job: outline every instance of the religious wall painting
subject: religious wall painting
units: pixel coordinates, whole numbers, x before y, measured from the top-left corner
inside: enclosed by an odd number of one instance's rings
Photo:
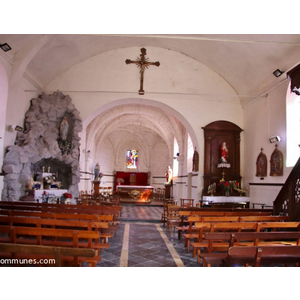
[[[282,176],[283,174],[283,155],[281,151],[277,149],[279,145],[275,144],[275,149],[273,152],[271,156],[270,163],[271,165],[270,176]]]
[[[266,177],[267,175],[267,158],[265,154],[263,152],[263,148],[261,148],[261,151],[257,158],[256,165],[256,176],[259,177]]]
[[[137,169],[138,167],[138,151],[134,149],[130,150],[127,150],[126,155],[126,168],[129,169]]]

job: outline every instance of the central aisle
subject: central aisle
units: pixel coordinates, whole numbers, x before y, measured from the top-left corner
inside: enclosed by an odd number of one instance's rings
[[[184,267],[197,267],[202,266],[197,263],[196,258],[193,258],[191,252],[188,253],[183,241],[178,240],[178,236],[176,232],[172,230],[172,234],[160,223],[163,207],[158,205],[122,205],[122,211],[120,219],[121,222],[115,236],[109,240],[110,247],[100,253],[102,260],[96,265],[99,267]]]
[[[120,262],[120,267],[174,267],[178,266],[180,267],[184,266],[175,250],[161,229],[159,225],[135,224],[125,224],[124,241],[128,243],[123,245],[122,255],[124,253]]]

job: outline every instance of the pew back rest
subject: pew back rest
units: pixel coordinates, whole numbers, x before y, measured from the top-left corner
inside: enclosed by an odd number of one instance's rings
[[[114,217],[111,215],[92,214],[76,213],[78,214],[68,213],[58,213],[40,212],[36,211],[8,210],[0,210],[0,215],[5,216],[14,216],[35,217],[43,218],[62,219],[69,219],[84,220],[105,221],[113,221]]]
[[[253,210],[249,211],[245,209],[239,210],[230,211],[222,210],[214,210],[208,209],[210,210],[182,210],[179,212],[180,216],[271,216],[272,212],[273,211],[257,211]]]
[[[265,216],[261,215],[259,216],[241,216],[241,222],[274,222],[285,221],[289,221],[289,217],[287,216]]]
[[[271,229],[275,230],[282,229],[290,228],[291,229],[295,229],[299,230],[300,228],[299,229],[300,222],[259,222],[258,225],[258,231],[259,231],[267,229]]]
[[[300,245],[300,231],[295,232],[289,231],[278,231],[274,232],[209,232],[205,234],[204,239],[210,242],[219,241],[231,242],[231,246],[233,246],[235,242],[247,241],[248,242],[253,242],[253,246],[257,246],[259,241],[274,241],[274,243],[279,242],[277,241],[284,242],[289,242],[294,241],[298,245]]]
[[[239,222],[241,217],[239,216],[208,216],[206,217],[202,217],[202,222]]]
[[[79,239],[87,241],[87,247],[92,249],[93,241],[98,242],[100,237],[100,233],[95,231],[81,230],[59,229],[46,228],[24,227],[4,226],[0,226],[0,231],[9,230],[9,239],[4,240],[4,242],[12,243],[31,244],[43,245],[45,243],[49,244],[49,241],[51,246],[64,244],[65,246],[70,240],[72,247],[79,247]],[[56,240],[61,237],[64,240]],[[48,240],[44,240],[45,236]],[[0,239],[3,240],[3,238]]]
[[[299,264],[300,258],[300,246],[290,246],[284,245],[286,246],[247,246],[243,247],[235,246],[228,248],[228,260],[229,266],[238,261],[246,262],[251,263],[255,266],[259,267],[264,260],[268,262],[268,263],[273,262],[298,262]]]
[[[245,230],[253,230],[257,231],[258,225],[258,223],[256,222],[215,222],[217,223],[211,222],[196,222],[195,224],[195,228],[199,228],[199,229],[203,228],[207,228],[209,227],[211,232],[215,231],[216,230],[234,230],[238,231]]]
[[[82,220],[77,220],[57,219],[53,219],[30,217],[18,217],[0,216],[0,224],[13,226],[14,225],[24,225],[22,226],[30,225],[34,225],[38,227],[49,226],[57,226],[75,228],[80,228],[89,229],[91,230],[95,228],[108,228],[108,222],[93,221],[89,220],[88,221]]]

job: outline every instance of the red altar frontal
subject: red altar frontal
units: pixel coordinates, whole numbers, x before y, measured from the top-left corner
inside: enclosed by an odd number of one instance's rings
[[[143,203],[149,203],[151,202],[154,188],[153,186],[147,186],[127,185],[120,185],[115,189],[117,189],[117,193],[120,197],[120,202]]]

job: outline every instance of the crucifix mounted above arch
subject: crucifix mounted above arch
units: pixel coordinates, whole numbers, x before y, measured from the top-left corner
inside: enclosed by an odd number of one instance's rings
[[[127,64],[136,64],[140,69],[140,90],[137,92],[141,95],[144,95],[145,91],[143,90],[144,74],[145,69],[149,68],[149,66],[154,65],[158,67],[159,65],[160,67],[160,63],[159,61],[153,62],[148,62],[149,58],[147,58],[145,57],[147,53],[145,48],[141,48],[141,52],[140,57],[139,57],[135,60],[126,59],[125,62]]]

